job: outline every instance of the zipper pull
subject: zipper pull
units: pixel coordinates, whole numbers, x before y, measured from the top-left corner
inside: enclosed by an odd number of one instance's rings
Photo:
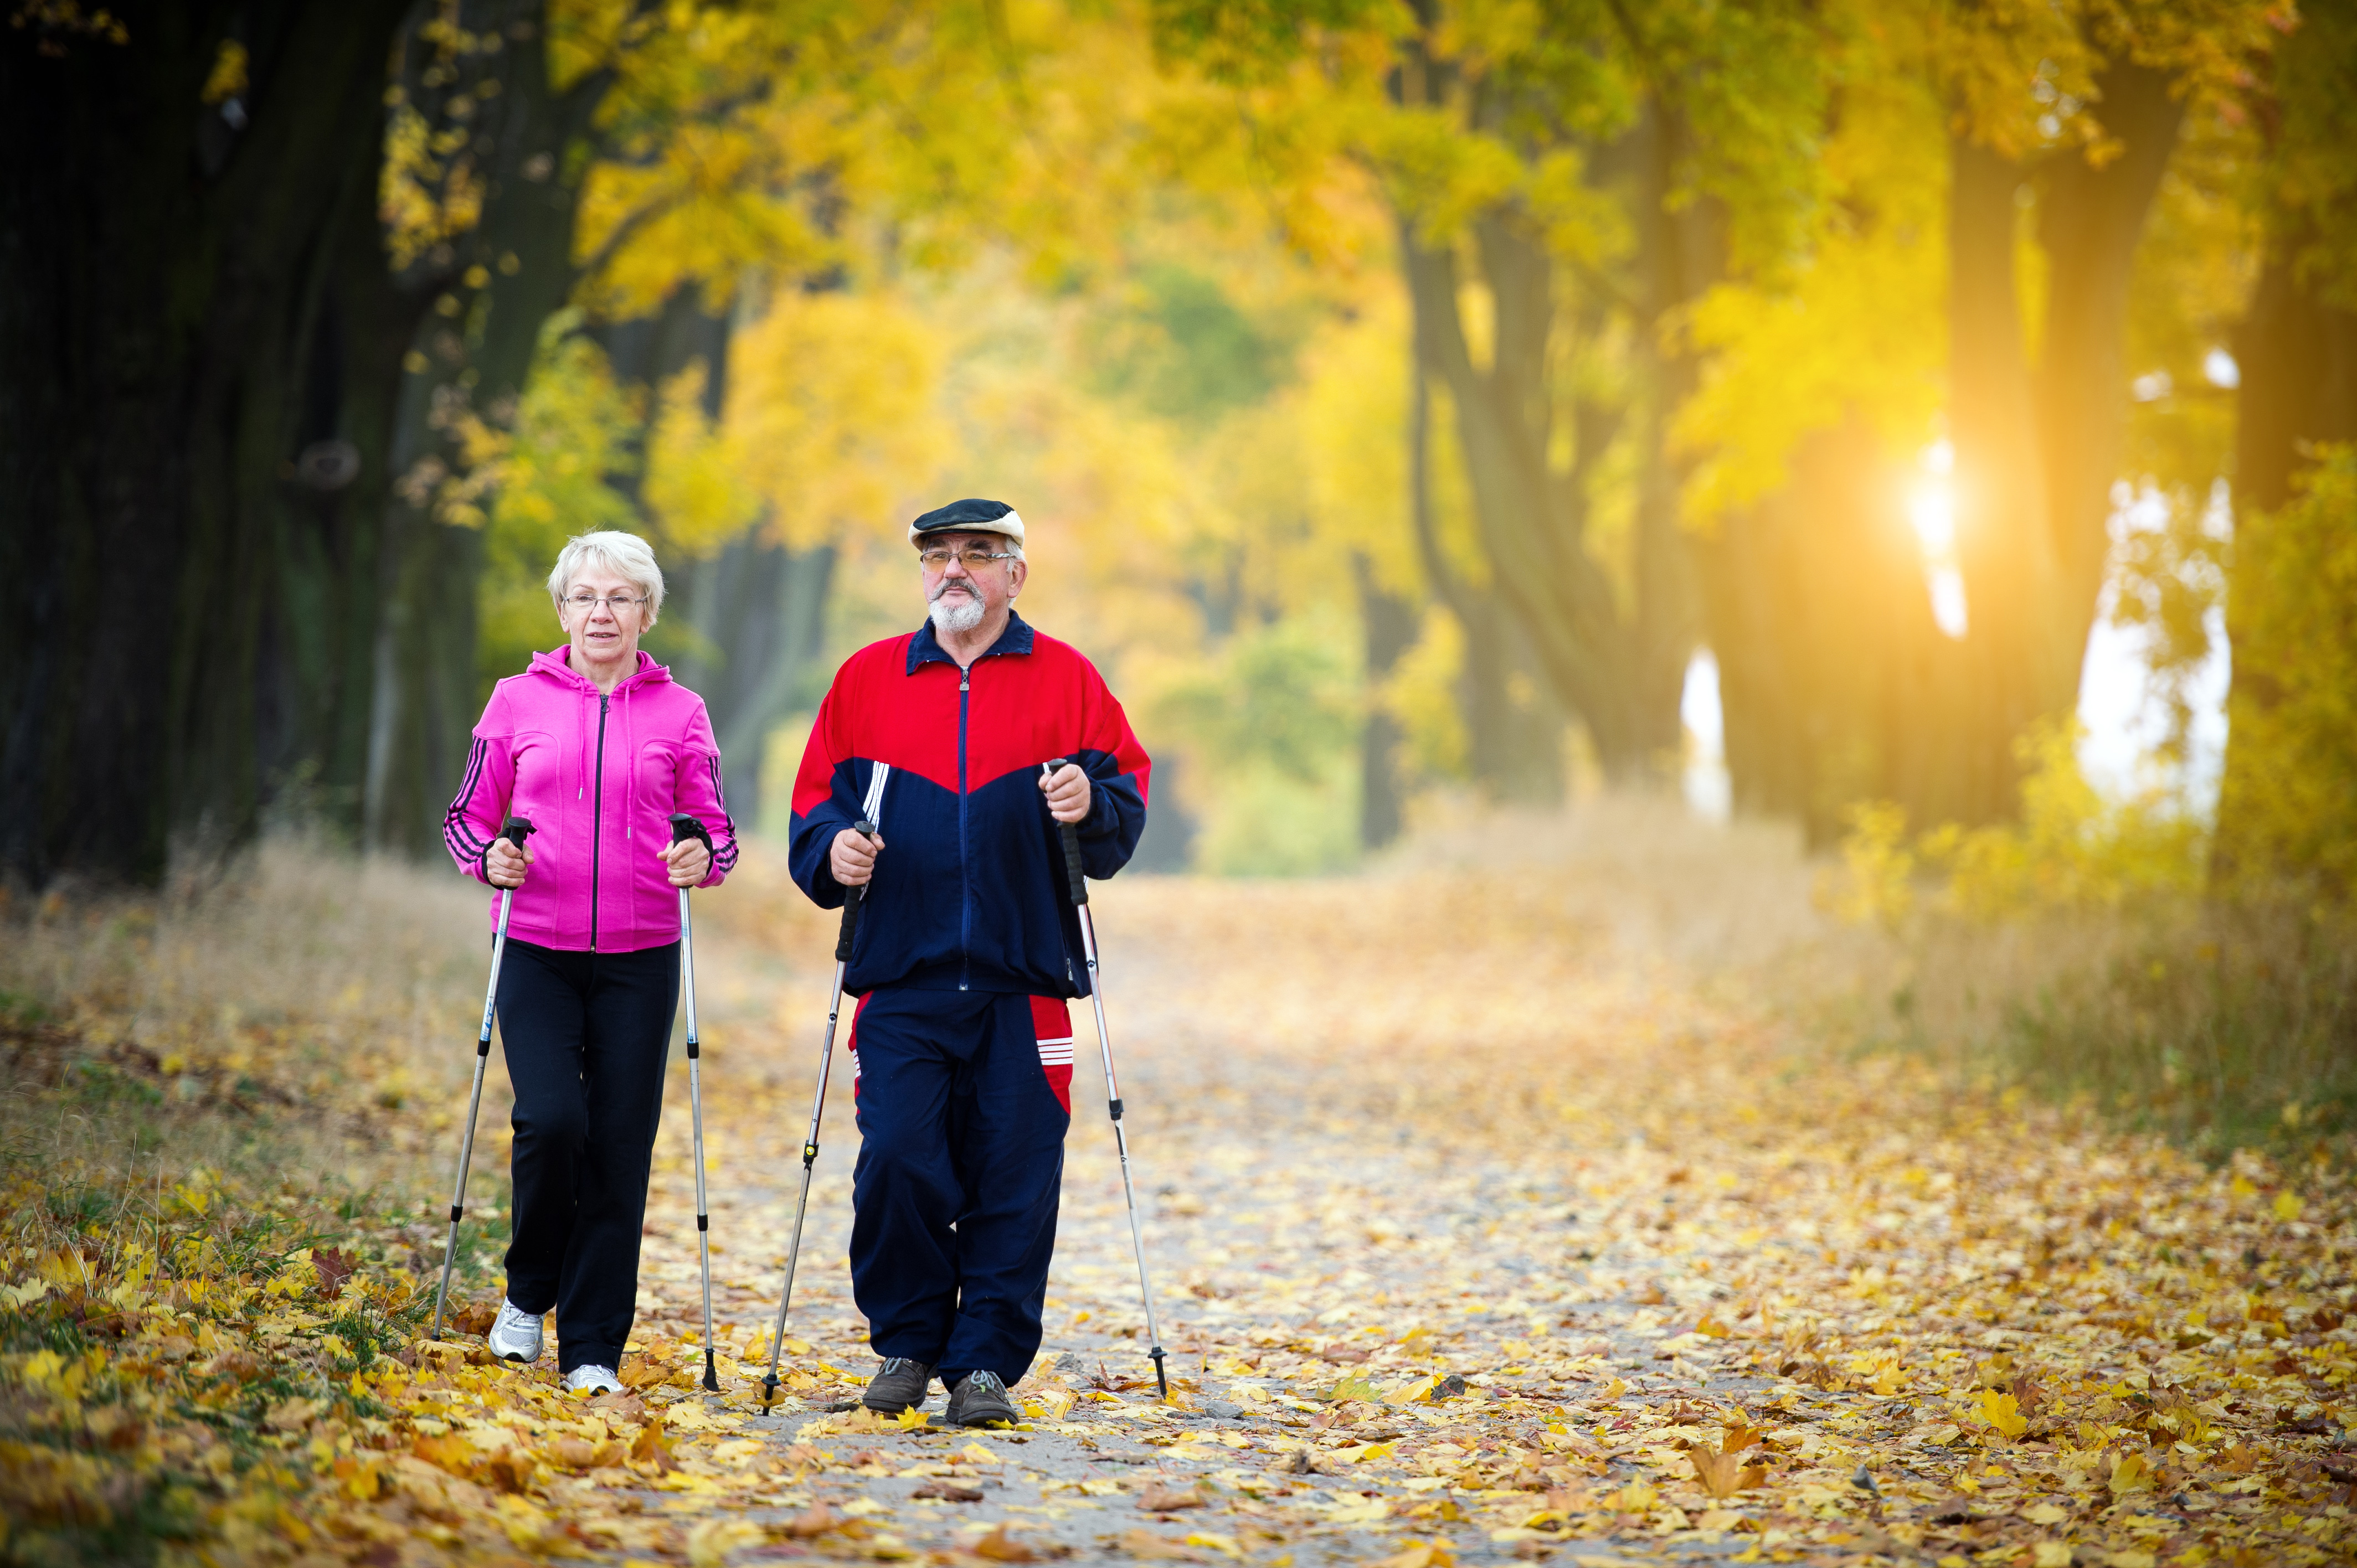
[[[962,693],[970,692],[970,667],[961,671],[961,690]]]

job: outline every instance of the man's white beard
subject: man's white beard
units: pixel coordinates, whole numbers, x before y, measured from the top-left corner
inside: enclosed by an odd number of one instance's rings
[[[953,600],[947,593],[931,600],[929,611],[930,618],[937,632],[961,634],[976,628],[985,618],[985,606],[978,597],[968,592],[960,592]]]

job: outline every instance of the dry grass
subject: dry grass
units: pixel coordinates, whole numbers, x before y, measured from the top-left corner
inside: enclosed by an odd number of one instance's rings
[[[181,880],[158,894],[73,897],[61,892],[1,908],[0,991],[9,1054],[6,1127],[12,1159],[72,1160],[96,1173],[138,1154],[150,1167],[159,1148],[174,1165],[260,1160],[283,1172],[364,1189],[388,1178],[405,1187],[417,1141],[405,1118],[387,1116],[416,1100],[462,1094],[482,982],[481,897],[447,875],[378,861],[353,861],[299,840],[278,840],[204,882]]]

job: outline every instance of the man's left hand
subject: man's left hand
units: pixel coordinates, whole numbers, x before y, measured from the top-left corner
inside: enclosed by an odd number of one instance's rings
[[[1089,815],[1092,799],[1090,779],[1079,765],[1068,764],[1051,773],[1044,775],[1039,781],[1051,814],[1059,822],[1077,824]]]
[[[700,839],[690,837],[675,841],[660,852],[660,857],[667,863],[669,881],[674,887],[694,887],[702,884],[711,869],[711,854]]]

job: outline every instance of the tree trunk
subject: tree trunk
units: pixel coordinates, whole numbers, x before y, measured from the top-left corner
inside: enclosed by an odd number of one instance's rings
[[[2089,632],[2097,612],[2109,550],[2113,487],[2120,477],[2129,401],[2126,336],[2131,272],[2150,209],[2179,138],[2184,109],[2167,74],[2127,61],[2114,61],[2100,73],[2098,110],[2106,133],[2126,145],[2099,168],[2082,156],[2066,156],[2046,170],[2037,210],[2039,238],[2050,261],[2049,295],[2034,392],[2049,524],[2055,531],[2060,621],[2053,641],[2053,662],[2040,677],[2046,704],[2054,713],[2073,708]]]
[[[1525,645],[1516,637],[1511,616],[1491,594],[1475,586],[1449,562],[1439,540],[1430,488],[1431,394],[1428,369],[1416,353],[1412,375],[1409,469],[1412,523],[1426,578],[1458,624],[1465,646],[1457,697],[1468,736],[1468,771],[1480,789],[1492,800],[1552,806],[1563,799],[1562,735],[1565,720]]]
[[[1499,219],[1480,226],[1481,252],[1496,304],[1495,354],[1487,371],[1474,364],[1459,310],[1456,258],[1450,251],[1425,246],[1405,222],[1400,234],[1419,355],[1447,383],[1494,595],[1512,611],[1555,691],[1585,725],[1609,777],[1631,777],[1640,766],[1631,707],[1629,636],[1610,582],[1577,532],[1566,535],[1546,460],[1551,416],[1544,371],[1551,317],[1545,260],[1539,247]],[[1487,633],[1481,622],[1461,617],[1471,640]]]
[[[431,124],[470,123],[477,132],[466,149],[485,182],[482,217],[471,230],[424,254],[396,280],[404,291],[433,300],[410,345],[390,444],[395,484],[385,499],[379,565],[382,611],[376,631],[361,823],[367,843],[382,851],[437,854],[440,822],[458,779],[485,692],[475,661],[476,595],[484,559],[480,532],[446,521],[435,499],[437,481],[462,467],[461,423],[470,412],[500,424],[511,419],[544,324],[571,292],[576,217],[592,118],[611,78],[594,71],[559,90],[548,78],[543,0],[478,0],[461,6],[461,32],[504,40],[502,48],[454,57],[420,33],[409,34],[400,76],[404,93]]]
[[[1956,533],[1969,621],[1965,642],[1971,677],[1961,710],[1925,722],[1959,724],[1969,738],[1961,754],[1960,819],[1978,822],[2010,815],[2018,804],[2017,740],[2037,721],[2073,711],[2087,639],[2099,602],[2109,543],[2110,490],[2120,471],[2127,393],[2124,358],[2128,282],[2135,252],[2177,138],[2183,112],[2163,74],[2117,61],[2102,71],[2104,126],[2125,148],[2099,169],[2076,150],[2060,155],[2042,173],[2038,233],[2050,267],[2043,338],[2033,373],[2016,286],[2017,194],[2033,177],[2026,167],[1959,134],[1951,142],[1950,431],[1955,452]]]
[[[1985,822],[2008,814],[2015,804],[2014,739],[2050,708],[2043,675],[2055,662],[2050,645],[2061,607],[2061,564],[2056,557],[2036,433],[2029,358],[2016,283],[2016,194],[2028,177],[2016,163],[1958,135],[1951,142],[1949,430],[1954,451],[1955,531],[1969,623],[1964,643],[1971,676],[1964,710],[1924,716],[1925,724],[1954,724],[1972,737],[1957,791],[1965,822]]]
[[[1361,842],[1364,848],[1377,849],[1398,838],[1405,827],[1404,794],[1399,775],[1398,751],[1403,736],[1396,717],[1379,701],[1370,702],[1361,733]],[[1418,606],[1411,599],[1390,593],[1376,578],[1372,563],[1362,553],[1353,553],[1352,563],[1358,586],[1364,640],[1364,685],[1371,694],[1377,693],[1402,656],[1415,643],[1418,630]]]
[[[369,154],[380,141],[383,50],[403,8],[393,0],[270,9],[135,4],[118,7],[124,42],[40,20],[0,34],[0,121],[21,161],[0,195],[0,554],[9,598],[0,694],[0,861],[37,883],[67,870],[153,880],[176,839],[231,843],[253,829],[262,799],[264,714],[277,760],[316,754],[308,729],[339,660],[312,645],[339,604],[306,613],[302,561],[277,569],[292,525],[280,489],[298,469],[302,395],[348,305],[365,317],[373,302],[345,297],[355,203],[373,205]],[[245,81],[215,75],[226,41],[243,48]]]
[[[1727,765],[1738,811],[1799,820],[1813,849],[1835,842],[1844,831],[1843,809],[1861,800],[1896,799],[1918,823],[1953,818],[1954,728],[1921,722],[1920,714],[1950,713],[1961,676],[1961,646],[1937,629],[1916,546],[1892,521],[1890,500],[1903,475],[1860,416],[1843,424],[1805,437],[1793,456],[1789,484],[1740,514],[1725,518],[1698,546],[1713,649],[1718,656]]]
[[[2312,467],[2319,444],[2357,442],[2357,277],[2334,275],[2316,263],[2314,222],[2301,212],[2276,212],[2259,280],[2233,344],[2240,372],[2235,460],[2235,583],[2251,564],[2298,545],[2281,536],[2276,513],[2296,497],[2300,473]],[[2230,645],[2237,650],[2228,712],[2231,725],[2211,875],[2223,888],[2242,875],[2314,877],[2318,866],[2293,863],[2304,843],[2330,833],[2330,808],[2312,809],[2319,799],[2348,809],[2346,791],[2330,788],[2330,758],[2316,757],[2314,744],[2261,746],[2259,736],[2286,734],[2278,716],[2303,695],[2244,650],[2283,646],[2287,634],[2259,622],[2249,595],[2231,584],[2225,609]],[[2270,104],[2270,127],[2332,123],[2330,115],[2311,118],[2295,94],[2345,82],[2357,64],[2357,27],[2337,16],[2338,27],[2319,39],[2307,27],[2293,47],[2315,51],[2306,60],[2280,60],[2275,90],[2292,102]],[[2288,800],[2311,807],[2298,815],[2306,834],[2287,831],[2282,804]]]

